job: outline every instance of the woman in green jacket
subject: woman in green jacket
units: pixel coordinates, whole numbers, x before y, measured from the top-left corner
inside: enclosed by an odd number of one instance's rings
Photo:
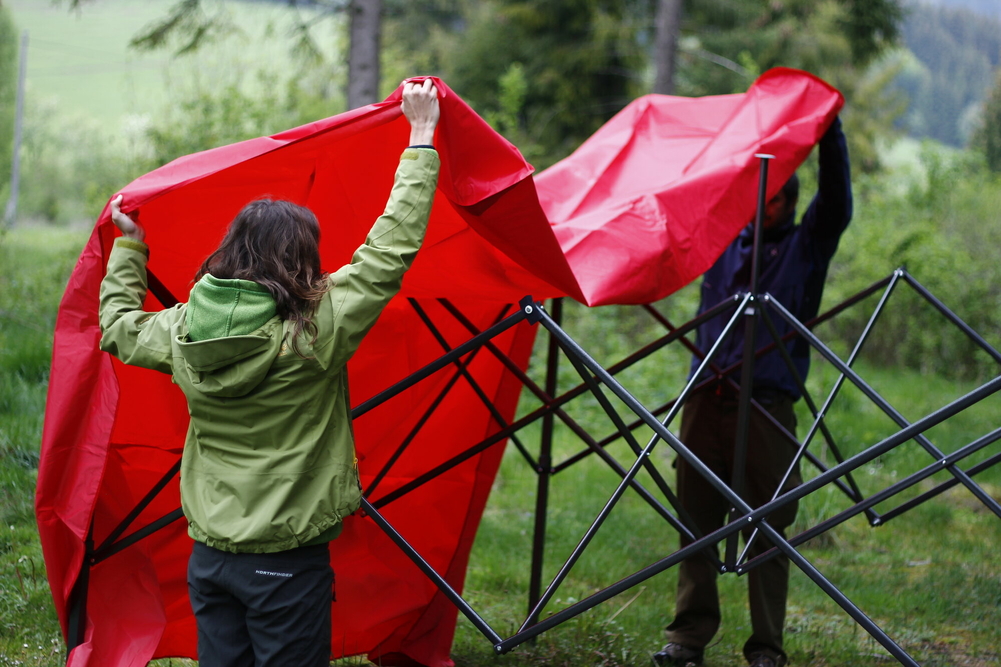
[[[432,141],[439,115],[437,92],[430,79],[404,85],[402,109],[411,126],[410,147],[403,152],[387,207],[349,263],[330,276],[320,272],[319,225],[311,211],[290,202],[262,200],[249,203],[233,220],[220,246],[202,264],[188,302],[153,314],[141,311],[147,288],[145,232],[136,220],[120,212],[121,195],[111,202],[112,220],[122,232],[111,253],[100,299],[101,347],[125,363],[170,373],[187,398],[190,418],[181,467],[181,502],[195,546],[188,567],[189,592],[198,627],[198,652],[201,667],[328,665],[330,652],[332,574],[327,543],[340,533],[343,518],[359,507],[361,494],[350,421],[346,364],[386,304],[396,294],[424,236],[440,166]]]

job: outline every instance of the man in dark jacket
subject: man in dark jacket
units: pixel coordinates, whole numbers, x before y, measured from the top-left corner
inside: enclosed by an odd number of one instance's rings
[[[847,145],[837,118],[819,142],[819,188],[798,226],[794,223],[799,184],[795,175],[767,205],[763,218],[758,293],[769,293],[802,322],[813,318],[818,311],[828,267],[853,212]],[[702,662],[703,652],[721,624],[716,578],[719,572],[711,559],[701,553],[684,561],[680,567],[675,620],[667,627],[668,644],[653,657],[658,665],[697,665]],[[727,483],[732,479],[739,395],[722,381],[690,397],[682,415],[681,440],[718,476]],[[744,646],[744,654],[753,667],[780,667],[786,663],[782,640],[788,585],[789,562],[783,555],[748,572],[752,634]],[[765,417],[752,411],[749,427],[743,498],[754,508],[770,501],[794,457],[795,448]],[[704,276],[699,310],[700,314],[729,297],[750,290],[754,225],[748,225]],[[789,433],[795,433],[796,422],[792,406],[802,392],[777,349],[755,360],[752,395]],[[723,526],[731,505],[687,463],[678,458],[678,496],[704,536]],[[739,325],[723,344],[714,360],[719,367],[726,368],[742,360],[745,328]],[[722,332],[729,317],[726,313],[699,326],[696,345],[707,351]],[[809,366],[809,344],[798,336],[788,347],[799,376],[805,380]],[[769,524],[782,533],[793,522],[797,504],[791,503],[768,517]],[[760,318],[755,338],[759,349],[772,339]],[[749,551],[750,558],[773,546],[759,536]],[[797,464],[785,490],[802,483]],[[779,318],[772,318],[782,337],[792,329]],[[692,374],[701,361],[693,358]]]

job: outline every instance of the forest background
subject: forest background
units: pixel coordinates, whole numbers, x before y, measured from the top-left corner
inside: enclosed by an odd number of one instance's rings
[[[384,98],[406,75],[438,74],[541,170],[570,153],[586,137],[637,95],[671,91],[686,96],[743,92],[760,72],[774,66],[800,67],[834,83],[848,100],[843,115],[855,177],[856,217],[845,235],[830,275],[824,302],[829,306],[903,265],[996,346],[1001,341],[1001,4],[995,0],[323,0],[317,3],[237,2],[236,0],[3,0],[0,2],[0,212],[9,198],[18,42],[22,30],[30,31],[18,215],[13,224],[0,230],[0,665],[23,644],[22,664],[46,664],[41,648],[51,652],[55,632],[39,561],[31,505],[56,304],[87,230],[111,193],[176,156],[288,128]],[[998,374],[997,365],[907,292],[888,311],[863,352],[869,371],[896,388],[914,406],[935,407],[936,399]],[[942,644],[914,629],[930,664],[986,664],[997,657],[976,624],[989,626],[1001,606],[1001,579],[996,571],[984,579],[965,562],[955,576],[976,583],[966,600],[975,614],[981,600],[994,614],[957,629],[941,663],[933,662]],[[656,327],[626,308],[602,308],[597,319],[570,305],[569,329],[601,358],[612,360],[650,339]],[[598,642],[607,664],[643,664],[646,648],[632,644],[639,630],[612,631],[610,625],[581,625],[569,636],[584,643]],[[489,603],[519,575],[497,561],[492,571],[470,575],[471,594]],[[869,315],[854,309],[827,326],[824,339],[848,349]],[[852,638],[848,655],[833,649],[808,654],[815,664],[880,664]],[[691,287],[659,305],[682,322],[694,311],[697,294]],[[495,535],[514,530],[525,517],[503,494],[493,510],[506,517]],[[348,17],[354,3],[381,7],[374,20],[352,22]],[[816,614],[795,621],[842,641],[845,629],[828,630]],[[864,420],[852,425],[870,445],[881,431]],[[574,663],[574,653],[542,654],[538,664]],[[801,169],[805,192],[811,192],[817,168],[812,160]],[[504,468],[499,484],[528,493]],[[634,376],[639,386],[658,383],[659,373]],[[795,657],[804,662],[807,651],[815,651],[816,633]],[[869,472],[885,482],[891,466]],[[956,557],[975,562],[974,547]],[[737,651],[733,635],[723,645]]]

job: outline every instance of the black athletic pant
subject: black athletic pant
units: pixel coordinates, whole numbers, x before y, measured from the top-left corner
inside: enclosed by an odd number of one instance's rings
[[[188,588],[198,628],[198,655],[200,667],[328,667],[331,647],[331,603],[333,576],[327,543],[269,554],[229,553],[196,542],[188,566]]]

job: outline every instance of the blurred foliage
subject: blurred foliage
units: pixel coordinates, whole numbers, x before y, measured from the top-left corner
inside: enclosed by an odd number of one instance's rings
[[[549,2],[531,2],[516,0],[500,0],[475,13],[448,64],[446,78],[483,115],[501,112],[503,86],[499,84],[513,63],[521,63],[526,83],[523,106],[519,114],[520,126],[550,159],[564,157],[643,90],[639,75],[644,65],[645,55],[637,40],[637,33],[649,18],[635,9],[648,3],[626,0],[556,0]]]
[[[635,96],[646,92],[647,44],[652,23],[653,4],[648,0],[557,0],[549,2],[510,0],[475,2],[467,0],[424,0],[389,13],[384,28],[384,70],[393,86],[404,76],[417,72],[441,75],[481,115],[512,141],[538,167],[546,167],[569,153]]]
[[[902,266],[996,348],[1001,342],[1001,270],[995,257],[1001,244],[1001,225],[995,224],[1001,205],[1001,176],[988,170],[980,156],[970,153],[947,155],[927,144],[919,156],[924,173],[905,190],[896,189],[888,179],[860,178],[861,201],[857,202],[855,219],[845,235],[831,271],[825,303],[829,306],[851,295]],[[865,348],[865,354],[872,363],[888,366],[900,365],[953,378],[987,378],[998,374],[998,365],[908,287],[900,284]],[[832,322],[833,334],[849,346],[858,338],[876,302],[874,296],[865,307],[855,307]]]
[[[19,43],[18,33],[9,8],[0,4],[0,201],[6,202],[8,183],[10,176],[17,81],[17,74]]]
[[[167,15],[153,22],[133,37],[131,46],[141,51],[171,48],[177,56],[193,52],[206,42],[215,41],[240,32],[222,3],[197,0],[182,0],[171,8]],[[79,4],[80,0],[71,0],[71,4],[75,6]]]
[[[383,92],[389,92],[401,79],[416,72],[441,75],[483,116],[491,120],[541,168],[566,156],[628,102],[650,89],[653,74],[649,56],[654,40],[655,0],[386,0],[383,21]],[[861,171],[879,168],[874,147],[878,133],[889,131],[901,105],[884,95],[892,68],[872,74],[867,70],[897,39],[903,0],[690,0],[685,3],[676,90],[684,96],[743,92],[758,74],[774,66],[790,66],[810,71],[834,83],[844,92],[850,108],[845,119]],[[132,44],[141,49],[171,49],[177,55],[194,51],[203,42],[224,39],[238,30],[218,0],[181,0],[169,13],[136,35]],[[239,127],[262,126],[255,115],[270,103],[263,99],[245,114],[225,101],[232,89],[220,93],[200,91],[182,105],[181,113],[203,114],[210,128],[194,128],[194,136],[207,140],[244,136]],[[289,75],[290,83],[307,71],[327,70],[310,32],[311,25],[330,17],[343,17],[348,0],[321,0],[305,14],[291,1],[288,11],[299,18],[289,49],[301,56],[302,70]],[[217,124],[232,120],[241,121],[232,132]]]
[[[907,60],[895,85],[906,93],[911,103],[903,121],[908,131],[915,136],[932,138],[956,147],[965,145],[968,141],[982,103],[991,86],[993,69],[1001,65],[1001,20],[974,13],[962,8],[934,7],[924,4],[911,4],[903,25],[903,36],[914,57]]]
[[[343,106],[343,101],[327,98],[322,92],[310,87],[311,77],[293,78],[283,81],[273,74],[257,72],[257,84],[251,93],[238,75],[225,82],[193,81],[179,89],[176,96],[178,103],[153,120],[147,132],[151,145],[153,166],[163,164],[178,157],[202,150],[274,133],[337,113]]]
[[[464,2],[460,0],[431,0],[441,21],[413,20],[419,9],[404,11],[387,22],[387,61],[395,63],[394,81],[409,71],[427,71],[442,75],[474,107],[543,168],[564,157],[627,102],[650,89],[653,76],[649,57],[652,46],[655,3],[650,0],[589,0]],[[844,92],[849,105],[845,120],[859,168],[866,171],[878,168],[875,146],[877,135],[892,131],[892,124],[904,107],[888,88],[900,64],[880,62],[883,53],[897,38],[901,9],[898,0],[786,0],[778,3],[759,0],[692,0],[685,5],[676,86],[678,94],[691,96],[743,92],[762,71],[777,66],[799,67],[827,79]],[[512,77],[519,70],[525,78],[522,108],[514,115],[509,107]]]
[[[274,74],[258,73],[252,83],[238,71],[227,81],[192,80],[182,84],[173,84],[175,104],[162,110],[156,116],[136,115],[126,116],[117,131],[110,132],[89,118],[60,113],[54,102],[30,100],[25,115],[24,144],[22,148],[22,178],[19,216],[62,224],[83,219],[95,219],[111,196],[119,189],[142,174],[183,155],[276,132],[334,114],[344,106],[338,97],[328,97],[322,86],[312,86],[317,77],[306,76],[282,81]]]
[[[66,223],[83,215],[94,219],[114,191],[148,169],[151,163],[144,147],[147,143],[144,135],[147,121],[144,117],[128,117],[119,133],[111,133],[89,118],[60,113],[54,102],[35,100],[29,97],[26,103],[21,161],[22,176],[19,203],[19,217],[40,219],[51,222]]]
[[[694,0],[686,5],[676,86],[677,94],[694,96],[743,92],[760,72],[779,66],[793,67],[816,74],[838,88],[845,95],[846,105],[843,117],[856,172],[870,172],[880,168],[876,147],[878,137],[891,133],[895,119],[904,109],[902,102],[889,88],[899,66],[892,58],[885,59],[886,50],[896,42],[902,9],[897,0],[819,0],[786,0],[781,2],[706,0]]]
[[[984,155],[988,165],[993,171],[1001,173],[1001,68],[998,68],[995,76],[993,88],[989,96],[985,102],[979,127],[977,129],[972,142],[974,147]]]
[[[759,72],[778,66],[796,67],[829,79],[833,72],[846,69],[857,75],[896,41],[901,11],[899,0],[787,0],[776,2],[757,0],[693,0],[686,4],[683,30],[688,40],[682,67],[683,94],[696,95],[742,92],[749,85],[747,67],[725,67],[707,54],[725,58],[735,65],[750,61]]]

